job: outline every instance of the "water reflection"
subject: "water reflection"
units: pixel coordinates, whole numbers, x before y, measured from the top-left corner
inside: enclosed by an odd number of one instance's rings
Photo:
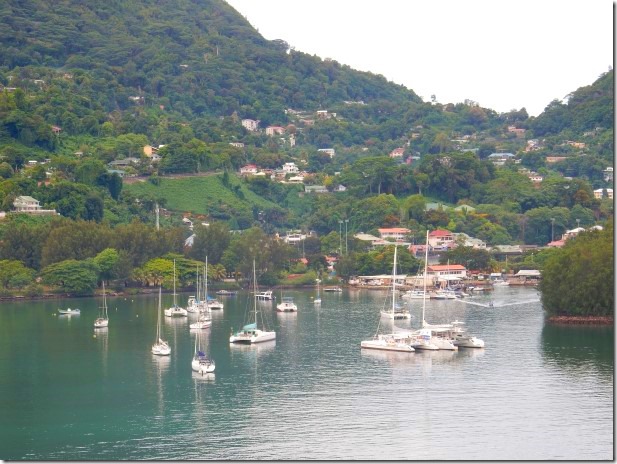
[[[610,326],[600,326],[545,323],[542,330],[541,343],[541,352],[547,364],[558,367],[571,375],[586,375],[590,369],[612,378],[614,363],[614,328]]]

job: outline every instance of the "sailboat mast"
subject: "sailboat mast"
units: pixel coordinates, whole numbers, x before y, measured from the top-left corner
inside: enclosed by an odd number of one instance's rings
[[[174,265],[173,272],[174,279],[173,284],[173,294],[174,308],[177,306],[176,301],[176,262],[174,258],[173,265]]]
[[[253,260],[253,264],[254,284],[254,308],[255,320],[255,324],[257,324],[257,286],[256,275],[255,260]]]
[[[397,251],[397,247],[395,244],[394,256],[393,265],[392,286],[392,309],[393,319],[394,317],[395,310],[396,288],[396,273]]]
[[[208,307],[208,280],[207,276],[208,272],[208,257],[206,256],[204,280],[204,285],[205,291],[204,300],[206,303],[206,307]]]
[[[159,286],[159,297],[158,301],[157,320],[157,328],[156,343],[160,343],[160,325],[161,319],[160,321],[161,315],[161,286]]]
[[[422,327],[426,326],[425,317],[426,296],[427,288],[427,274],[428,252],[428,240],[429,234],[428,229],[426,233],[425,252],[425,260],[423,285],[424,289],[423,294],[422,319]]]

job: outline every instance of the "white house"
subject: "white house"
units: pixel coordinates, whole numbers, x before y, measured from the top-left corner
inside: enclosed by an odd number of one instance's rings
[[[596,199],[600,199],[604,198],[604,194],[603,193],[604,189],[597,189],[595,190],[594,191],[594,196]],[[613,189],[608,188],[606,189],[605,189],[607,193],[606,197],[610,199],[613,199]]]
[[[50,210],[46,210],[41,207],[39,201],[29,196],[18,196],[14,201],[13,205],[15,208],[15,212],[21,213],[34,214],[49,214],[54,215],[58,214],[54,209]]]
[[[259,123],[260,122],[255,120],[249,119],[243,119],[241,123],[244,128],[250,131],[257,131]]]
[[[248,164],[240,168],[240,174],[241,176],[252,175],[256,175],[258,172],[258,168],[256,165],[252,164]]]
[[[461,265],[456,264],[444,265],[431,265],[427,266],[427,277],[433,276],[438,279],[455,280],[459,279],[463,279],[467,277],[467,271],[465,267]]]
[[[385,240],[388,239],[403,240],[407,235],[411,233],[410,229],[404,228],[380,228],[378,230],[380,234],[381,239]]]
[[[455,239],[453,233],[447,230],[437,229],[429,233],[429,239],[428,237],[429,245],[433,248],[445,248],[452,247],[455,243]]]
[[[293,162],[288,162],[283,165],[282,169],[285,174],[290,173],[294,173],[294,174],[299,172],[299,169],[297,165]]]

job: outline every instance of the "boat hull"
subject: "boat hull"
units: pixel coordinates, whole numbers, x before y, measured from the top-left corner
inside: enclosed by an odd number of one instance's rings
[[[230,337],[230,343],[247,344],[253,344],[273,340],[277,337],[275,332],[263,332],[259,331],[259,333],[238,333]]]
[[[104,328],[108,327],[108,320],[106,319],[96,319],[94,323],[94,328]]]
[[[151,350],[154,355],[163,356],[167,356],[171,354],[171,348],[166,344],[158,344],[158,343],[153,345]]]
[[[410,345],[404,343],[398,342],[389,342],[380,338],[375,340],[366,340],[361,342],[361,348],[368,349],[380,350],[384,351],[407,352],[411,353],[416,350]]]
[[[192,370],[201,374],[212,373],[215,371],[215,364],[210,361],[203,361],[196,359],[194,359],[191,364]]]

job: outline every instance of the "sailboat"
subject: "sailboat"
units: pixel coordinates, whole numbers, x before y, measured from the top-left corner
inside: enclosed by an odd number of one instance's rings
[[[414,352],[415,350],[413,346],[409,343],[408,334],[397,333],[397,328],[394,324],[396,317],[395,274],[396,276],[396,260],[397,248],[395,245],[393,273],[393,287],[392,306],[390,312],[381,310],[381,314],[389,317],[393,322],[393,332],[389,334],[380,334],[379,329],[381,321],[378,323],[377,332],[371,340],[365,340],[361,342],[361,348],[373,349],[389,351],[408,352]],[[404,332],[400,328],[398,332]]]
[[[213,373],[215,369],[215,364],[213,360],[206,356],[206,355],[201,349],[201,338],[200,333],[197,333],[195,339],[195,349],[193,358],[191,364],[192,370],[201,374]]]
[[[319,285],[320,283],[320,279],[316,279],[317,289],[317,296],[314,300],[314,304],[321,304],[322,301],[320,295],[320,289]]]
[[[197,265],[196,276],[196,295],[192,295],[188,297],[186,311],[192,313],[198,313],[201,305],[200,292],[201,286],[200,281],[199,268]]]
[[[253,261],[253,307],[254,321],[243,326],[241,330],[230,336],[230,343],[237,343],[252,344],[276,339],[276,331],[266,331],[263,322],[263,315],[262,318],[262,326],[264,330],[258,328],[257,325],[258,320],[257,313],[257,301],[258,295],[256,275],[255,265],[255,261]]]
[[[107,328],[109,320],[108,319],[108,313],[106,300],[105,287],[105,283],[103,280],[102,284],[103,292],[103,305],[101,308],[101,313],[99,317],[94,321],[94,328]]]
[[[414,348],[424,350],[437,350],[441,349],[448,350],[457,350],[457,347],[448,339],[444,337],[439,337],[433,334],[433,330],[440,330],[441,328],[428,325],[425,320],[426,302],[426,294],[428,259],[428,241],[429,233],[427,229],[425,252],[424,274],[423,285],[423,299],[421,323],[421,328],[417,331],[414,334],[416,338],[413,344]]]
[[[204,310],[200,312],[197,322],[189,324],[190,329],[204,329],[210,327],[212,323],[210,312],[208,305],[207,298],[204,302]],[[207,276],[208,262],[206,256],[206,266],[204,271],[205,291],[206,296],[208,291],[207,282]],[[200,305],[202,303],[197,303]]]
[[[297,306],[294,302],[293,297],[283,296],[283,291],[281,286],[281,303],[276,304],[276,308],[278,312],[294,312],[298,310]]]
[[[170,317],[183,317],[188,316],[187,310],[178,306],[176,300],[177,296],[176,291],[176,263],[174,259],[174,270],[173,293],[173,306],[165,310],[165,316]]]
[[[156,338],[155,342],[152,346],[151,352],[156,355],[165,356],[170,355],[171,351],[170,347],[166,341],[162,340],[161,335],[161,288],[159,285],[159,294],[157,314],[157,327]]]
[[[395,246],[393,263],[392,286],[392,306],[391,311],[382,310],[381,314],[392,319],[409,319],[411,314],[407,311],[401,306],[396,303],[396,274],[397,252],[397,247]]]

